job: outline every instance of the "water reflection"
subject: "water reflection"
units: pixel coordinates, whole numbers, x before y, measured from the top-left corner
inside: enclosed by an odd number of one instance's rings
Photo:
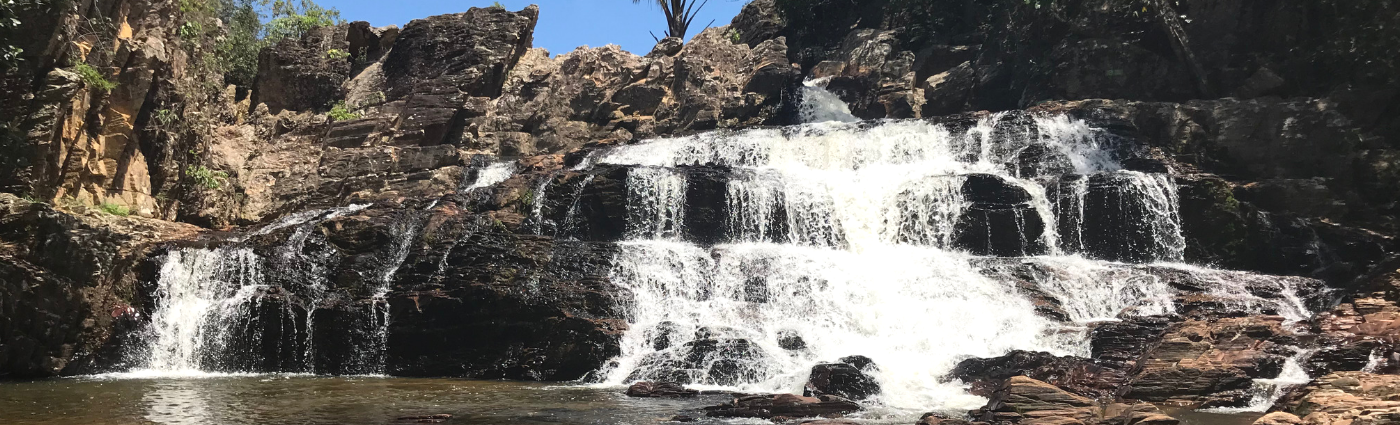
[[[650,424],[663,422],[676,414],[725,401],[727,396],[719,395],[681,400],[636,399],[624,397],[621,390],[531,383],[442,379],[344,378],[301,376],[236,376],[193,379],[76,378],[25,383],[0,383],[0,422],[7,424],[79,423],[96,425],[139,424],[396,424],[399,417],[445,413],[455,416],[449,424]]]

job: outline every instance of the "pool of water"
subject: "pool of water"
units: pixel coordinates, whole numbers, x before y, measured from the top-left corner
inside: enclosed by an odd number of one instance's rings
[[[113,378],[93,377],[0,383],[0,423],[9,425],[54,423],[103,425],[154,424],[375,424],[413,423],[401,417],[442,414],[454,415],[448,424],[653,424],[666,421],[677,414],[695,409],[728,401],[728,395],[707,395],[690,399],[640,399],[626,397],[619,388],[595,388],[535,383],[443,379],[363,378],[264,375],[191,378]],[[736,423],[702,419],[702,423]]]
[[[626,397],[621,388],[605,388],[563,384],[475,380],[287,375],[197,376],[178,378],[117,375],[0,383],[0,425],[63,424],[97,425],[162,424],[236,425],[320,424],[375,425],[415,423],[401,418],[443,414],[453,415],[448,424],[662,424],[679,414],[695,417],[698,424],[772,424],[765,420],[705,418],[700,408],[729,401],[729,394],[710,394],[688,399],[645,399]],[[1183,425],[1250,425],[1259,414],[1213,414],[1168,407],[1166,413],[1183,420]],[[915,422],[919,412],[874,409],[855,415],[866,424],[907,424]]]

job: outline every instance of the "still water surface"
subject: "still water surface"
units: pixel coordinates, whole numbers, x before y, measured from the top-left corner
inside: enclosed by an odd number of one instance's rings
[[[691,399],[637,399],[624,396],[622,390],[517,382],[362,377],[272,376],[264,375],[212,377],[187,379],[73,378],[21,383],[0,383],[0,424],[74,424],[97,425],[160,424],[238,425],[245,424],[397,424],[399,417],[447,413],[455,417],[446,424],[654,424],[666,421],[678,413],[727,401],[728,395],[709,395]]]
[[[761,420],[723,420],[704,418],[700,408],[729,401],[730,395],[719,394],[687,399],[642,399],[626,397],[621,388],[599,388],[560,384],[470,380],[360,377],[330,377],[303,375],[256,375],[248,376],[209,376],[182,378],[91,377],[0,383],[0,425],[56,424],[115,425],[145,424],[234,425],[328,424],[375,425],[414,423],[402,417],[442,414],[454,416],[447,424],[666,424],[676,414],[698,417],[698,424],[772,424]],[[1167,413],[1182,420],[1183,425],[1249,425],[1259,414],[1223,415],[1168,408]],[[878,408],[863,413],[861,422],[876,424],[908,424],[917,420],[917,412],[888,412]]]

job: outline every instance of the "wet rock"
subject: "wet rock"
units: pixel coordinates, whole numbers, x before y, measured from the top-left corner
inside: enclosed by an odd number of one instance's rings
[[[1055,147],[1042,143],[1033,143],[1017,152],[1012,163],[1007,165],[1016,171],[1018,178],[1028,179],[1045,176],[1057,176],[1074,173],[1074,167],[1068,156]]]
[[[1091,399],[1074,395],[1049,384],[1023,376],[1015,376],[1008,379],[992,394],[987,405],[972,414],[980,420],[991,422],[1007,422],[1033,423],[1038,420],[1042,423],[1073,423],[1069,420],[1089,422],[1098,416],[1098,407]],[[1047,418],[1065,418],[1051,420]]]
[[[628,387],[626,394],[630,397],[668,397],[672,398],[681,397],[694,397],[698,395],[699,391],[684,388],[681,384],[666,382],[649,382],[645,381],[635,383]]]
[[[774,395],[758,395],[739,397],[728,403],[705,408],[706,415],[712,417],[741,417],[758,418],[839,416],[861,410],[860,406],[852,401],[835,396],[806,397],[789,394],[778,394]]]
[[[1045,252],[1046,247],[1040,237],[1045,225],[1032,205],[1030,193],[1016,184],[993,175],[971,174],[966,177],[960,191],[968,204],[954,226],[953,238],[955,246],[978,255],[1011,256],[1036,255]]]
[[[807,345],[804,339],[794,331],[779,331],[778,336],[778,343],[781,348],[794,351],[807,349]]]
[[[0,376],[16,379],[38,379],[64,374],[92,374],[112,371],[115,366],[126,366],[122,343],[139,343],[138,334],[117,334],[117,330],[139,331],[141,327],[122,322],[137,321],[151,310],[137,295],[143,282],[151,282],[155,271],[146,256],[160,254],[159,244],[194,237],[202,230],[190,225],[136,217],[120,217],[77,206],[61,210],[49,205],[27,201],[8,193],[0,193],[0,318],[0,332],[6,340],[0,347]]]
[[[1090,337],[1092,358],[1102,361],[1105,365],[1122,370],[1128,370],[1137,367],[1143,354],[1163,336],[1171,324],[1171,319],[1163,317],[1134,317],[1118,322],[1099,323],[1091,332]]]
[[[1247,397],[1242,393],[1251,387],[1254,378],[1266,378],[1278,376],[1285,358],[1278,353],[1287,352],[1282,346],[1294,344],[1293,335],[1282,327],[1283,317],[1254,316],[1241,318],[1224,318],[1208,321],[1188,320],[1169,327],[1159,343],[1146,352],[1138,364],[1141,370],[1132,380],[1130,389],[1123,397],[1153,401],[1169,401],[1205,403],[1212,405],[1235,405],[1247,402]]]
[[[973,423],[963,419],[947,418],[935,413],[925,413],[915,425],[970,425]]]
[[[860,357],[849,362],[834,363],[820,364],[813,366],[804,389],[804,396],[813,397],[824,395],[833,395],[852,400],[863,400],[879,394],[881,390],[880,384],[874,377],[867,373],[873,366],[866,358]]]
[[[1098,365],[1091,360],[1069,356],[1061,357],[1042,352],[1030,352],[1017,350],[1001,357],[982,359],[970,359],[962,361],[946,376],[950,379],[957,379],[971,385],[970,393],[986,397],[999,389],[1006,380],[1014,376],[1024,376],[1045,382],[1081,396],[1096,398],[1113,397],[1120,386],[1126,384],[1129,378],[1126,372]]]
[[[766,379],[768,372],[761,367],[768,355],[759,347],[746,339],[716,337],[708,334],[702,329],[695,339],[665,351],[655,353],[645,358],[628,377],[629,381],[643,380],[668,381],[684,384],[734,385],[740,382],[750,382]]]

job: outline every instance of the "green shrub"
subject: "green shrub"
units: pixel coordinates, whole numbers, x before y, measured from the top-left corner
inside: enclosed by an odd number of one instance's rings
[[[216,190],[222,188],[225,181],[228,177],[227,172],[211,170],[203,166],[187,166],[185,175],[193,179],[195,184],[211,190]]]
[[[122,205],[104,202],[97,207],[102,211],[112,215],[121,216],[126,216],[130,215],[130,211],[128,207]]]
[[[343,60],[349,58],[350,54],[344,50],[336,49],[331,49],[326,52],[326,58],[333,60]]]
[[[332,107],[328,113],[328,115],[332,122],[356,119],[360,117],[359,113],[350,109],[344,101],[338,101],[332,105]]]
[[[80,63],[70,68],[73,72],[77,73],[88,86],[101,91],[109,91],[117,87],[117,84],[110,81],[105,78],[99,70],[85,63]]]
[[[188,41],[194,41],[199,39],[204,32],[203,26],[200,22],[194,21],[188,21],[183,24],[178,31],[181,38]]]
[[[268,0],[263,0],[263,4],[268,6],[271,18],[264,27],[264,43],[275,43],[285,38],[299,39],[312,29],[324,26],[337,25],[345,22],[340,16],[339,11],[334,8],[326,9],[309,0],[303,0],[296,2],[289,0],[271,0],[270,5]]]

